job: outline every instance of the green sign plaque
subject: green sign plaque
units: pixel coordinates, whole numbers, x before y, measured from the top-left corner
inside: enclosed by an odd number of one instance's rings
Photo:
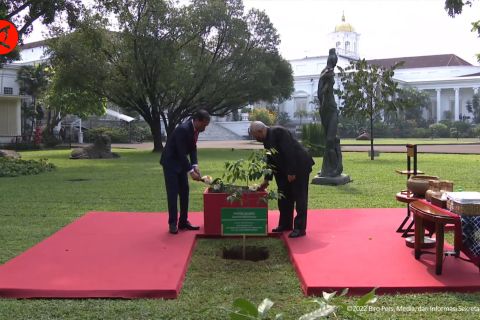
[[[245,208],[239,207],[237,208],[222,208],[221,211],[222,235],[234,236],[241,235],[267,235],[267,208]]]

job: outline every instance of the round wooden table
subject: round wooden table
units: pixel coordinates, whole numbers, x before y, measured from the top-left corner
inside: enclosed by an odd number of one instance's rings
[[[422,247],[426,223],[434,223],[436,238],[436,274],[439,275],[442,273],[443,260],[444,256],[444,230],[446,224],[453,224],[455,233],[454,242],[454,256],[458,257],[460,253],[461,244],[461,220],[459,216],[446,210],[442,209],[423,200],[417,200],[409,204],[410,209],[413,214],[415,225],[415,240],[414,244],[415,252],[415,259],[419,259],[422,252]]]

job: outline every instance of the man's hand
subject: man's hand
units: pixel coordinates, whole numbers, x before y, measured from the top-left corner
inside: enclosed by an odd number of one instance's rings
[[[269,181],[268,180],[264,180],[261,184],[257,190],[258,191],[263,191],[268,187],[269,183]]]
[[[296,178],[296,176],[294,175],[288,175],[287,180],[288,178],[288,182],[293,182]]]
[[[195,170],[191,172],[190,173],[190,174],[193,180],[200,181],[201,179],[201,177],[199,173],[198,174]]]
[[[194,173],[195,172],[199,175],[201,176],[199,167],[200,166],[197,165],[193,166]]]

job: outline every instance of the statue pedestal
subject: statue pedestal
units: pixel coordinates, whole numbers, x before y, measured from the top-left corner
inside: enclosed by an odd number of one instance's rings
[[[311,184],[324,185],[331,185],[335,186],[342,185],[346,184],[352,181],[348,175],[342,174],[338,176],[334,177],[323,177],[318,175],[320,174],[318,174],[312,179]]]

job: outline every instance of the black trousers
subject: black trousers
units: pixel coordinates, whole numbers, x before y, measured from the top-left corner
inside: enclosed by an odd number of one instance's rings
[[[285,196],[278,200],[278,205],[280,213],[279,223],[278,226],[285,228],[292,228],[292,223],[294,229],[302,230],[305,231],[307,222],[308,192],[309,180],[309,172],[301,175],[297,175],[295,180],[291,184],[288,180],[287,175],[278,173],[275,177],[279,192]],[[296,208],[297,215],[293,219],[294,212],[294,208]]]
[[[169,225],[177,225],[177,218],[178,220],[178,224],[185,224],[188,219],[189,189],[188,178],[188,172],[182,172],[178,173],[173,170],[171,170],[167,167],[163,166],[164,172],[165,184],[167,193],[167,197],[169,217],[168,221]],[[178,206],[177,208],[178,197],[180,200],[180,216],[178,219]]]

